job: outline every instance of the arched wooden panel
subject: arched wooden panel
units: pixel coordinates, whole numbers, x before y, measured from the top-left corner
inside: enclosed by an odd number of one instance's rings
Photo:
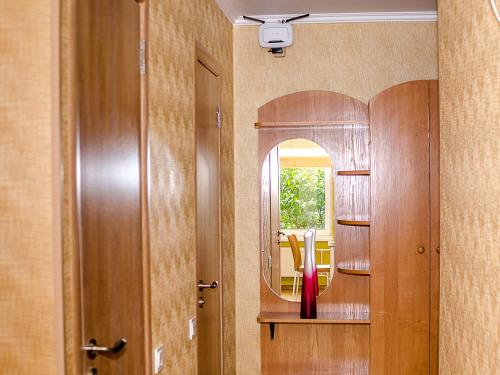
[[[287,139],[303,138],[316,142],[328,152],[333,162],[333,169],[335,197],[334,219],[369,220],[369,175],[337,175],[337,171],[369,170],[370,165],[368,115],[367,105],[355,99],[338,93],[323,91],[308,91],[295,93],[278,98],[262,106],[259,110],[259,163],[261,168],[268,153],[274,146]],[[262,325],[262,374],[288,373],[290,363],[295,364],[294,368],[311,369],[312,373],[320,373],[337,369],[339,374],[349,372],[364,374],[368,372],[369,326],[352,324],[328,325],[303,324],[299,327],[293,324],[281,324],[276,329],[276,341],[271,340],[267,325]],[[331,285],[318,299],[318,312],[323,313],[336,313],[339,317],[366,319],[369,315],[369,277],[339,273],[335,271]],[[369,255],[369,227],[335,225],[335,265],[361,259],[368,263]],[[261,312],[286,312],[299,313],[300,303],[286,301],[270,290],[261,272]],[[292,350],[299,336],[307,346],[301,345],[302,350]],[[335,350],[339,348],[344,346],[347,350]],[[352,344],[346,348],[346,341]],[[314,360],[321,358],[320,363]],[[263,239],[261,234],[261,249]]]
[[[367,105],[353,98],[339,93],[326,91],[304,91],[286,95],[273,100],[259,108],[259,122],[330,122],[347,123],[356,122],[366,124],[368,121],[368,112]]]

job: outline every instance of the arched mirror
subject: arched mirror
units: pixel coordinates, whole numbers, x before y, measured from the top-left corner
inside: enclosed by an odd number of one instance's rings
[[[284,141],[272,148],[265,159],[262,167],[261,190],[261,201],[262,225],[261,232],[263,276],[270,288],[279,296],[289,301],[300,301],[304,259],[303,236],[308,229],[315,228],[317,232],[315,257],[317,265],[320,294],[329,287],[333,275],[334,267],[333,237],[334,233],[334,209],[333,162],[325,149],[316,143],[305,139],[292,139]]]

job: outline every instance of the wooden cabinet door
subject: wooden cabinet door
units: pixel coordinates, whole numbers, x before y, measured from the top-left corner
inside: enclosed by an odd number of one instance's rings
[[[370,374],[430,374],[430,303],[431,235],[430,212],[430,144],[429,81],[415,81],[393,87],[376,96],[369,105],[372,149],[371,158],[371,230],[370,238],[371,268],[370,302],[371,306],[370,349]]]
[[[83,352],[85,374],[91,368],[99,374],[150,374],[146,342],[148,335],[145,328],[145,304],[141,188],[141,95],[139,62],[140,14],[139,4],[133,0],[86,0],[77,2],[78,131],[77,139],[78,159],[77,165],[78,175],[77,179],[81,262],[82,322],[82,345],[94,339],[98,346],[112,346],[118,339],[125,338],[128,344],[118,353],[104,353],[94,357]]]

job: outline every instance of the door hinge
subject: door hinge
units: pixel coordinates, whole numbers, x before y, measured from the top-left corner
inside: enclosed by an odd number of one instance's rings
[[[216,115],[216,124],[217,128],[222,128],[222,114],[220,106],[217,108]]]
[[[139,51],[139,61],[140,75],[145,75],[146,73],[146,41],[144,40],[140,40]]]

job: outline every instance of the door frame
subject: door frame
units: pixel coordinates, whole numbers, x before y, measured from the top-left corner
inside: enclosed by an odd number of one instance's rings
[[[220,237],[219,235],[220,251],[219,255],[220,283],[220,324],[221,330],[220,334],[221,346],[220,344],[221,375],[224,371],[224,352],[223,348],[224,334],[224,307],[225,303],[224,298],[223,258],[222,243],[222,197],[221,164],[222,128],[219,134],[219,203],[219,215],[220,219],[219,228]],[[220,109],[222,112],[222,66],[198,40],[194,37],[193,42],[194,47],[193,52],[193,59],[192,76],[196,78],[196,64],[199,62],[213,74],[220,79],[219,90]],[[197,144],[196,113],[196,84],[194,81],[192,94],[193,100],[192,114],[193,116],[194,140],[193,160],[196,160]],[[193,283],[193,287],[195,291],[195,305],[197,296],[196,287],[198,280],[195,268]],[[194,209],[195,215],[197,210],[196,203],[196,191],[195,189]],[[198,374],[198,357],[196,362]],[[196,180],[196,168],[195,170],[195,182]]]
[[[77,183],[78,143],[78,111],[77,24],[77,0],[68,0],[61,10],[61,19],[67,18],[67,23],[61,22],[60,45],[61,61],[67,60],[67,71],[62,63],[60,68],[61,114],[61,136],[60,147],[62,151],[61,164],[64,171],[62,186],[63,192],[61,200],[63,221],[62,227],[63,235],[63,261],[64,286],[63,299],[65,308],[64,317],[64,329],[65,333],[64,352],[65,359],[71,358],[71,361],[66,361],[66,370],[74,374],[83,374],[83,356],[81,351],[83,324],[82,316],[81,261],[79,206],[80,191]],[[141,123],[141,143],[140,147],[141,169],[141,210],[142,244],[144,325],[145,375],[153,374],[151,322],[150,240],[149,235],[150,175],[150,147],[148,127],[148,72],[146,64],[146,73],[140,77],[141,97],[140,101]],[[140,40],[146,41],[145,59],[147,63],[148,39],[148,16],[149,0],[130,0],[138,3],[140,15]],[[67,40],[67,45],[62,44]]]

